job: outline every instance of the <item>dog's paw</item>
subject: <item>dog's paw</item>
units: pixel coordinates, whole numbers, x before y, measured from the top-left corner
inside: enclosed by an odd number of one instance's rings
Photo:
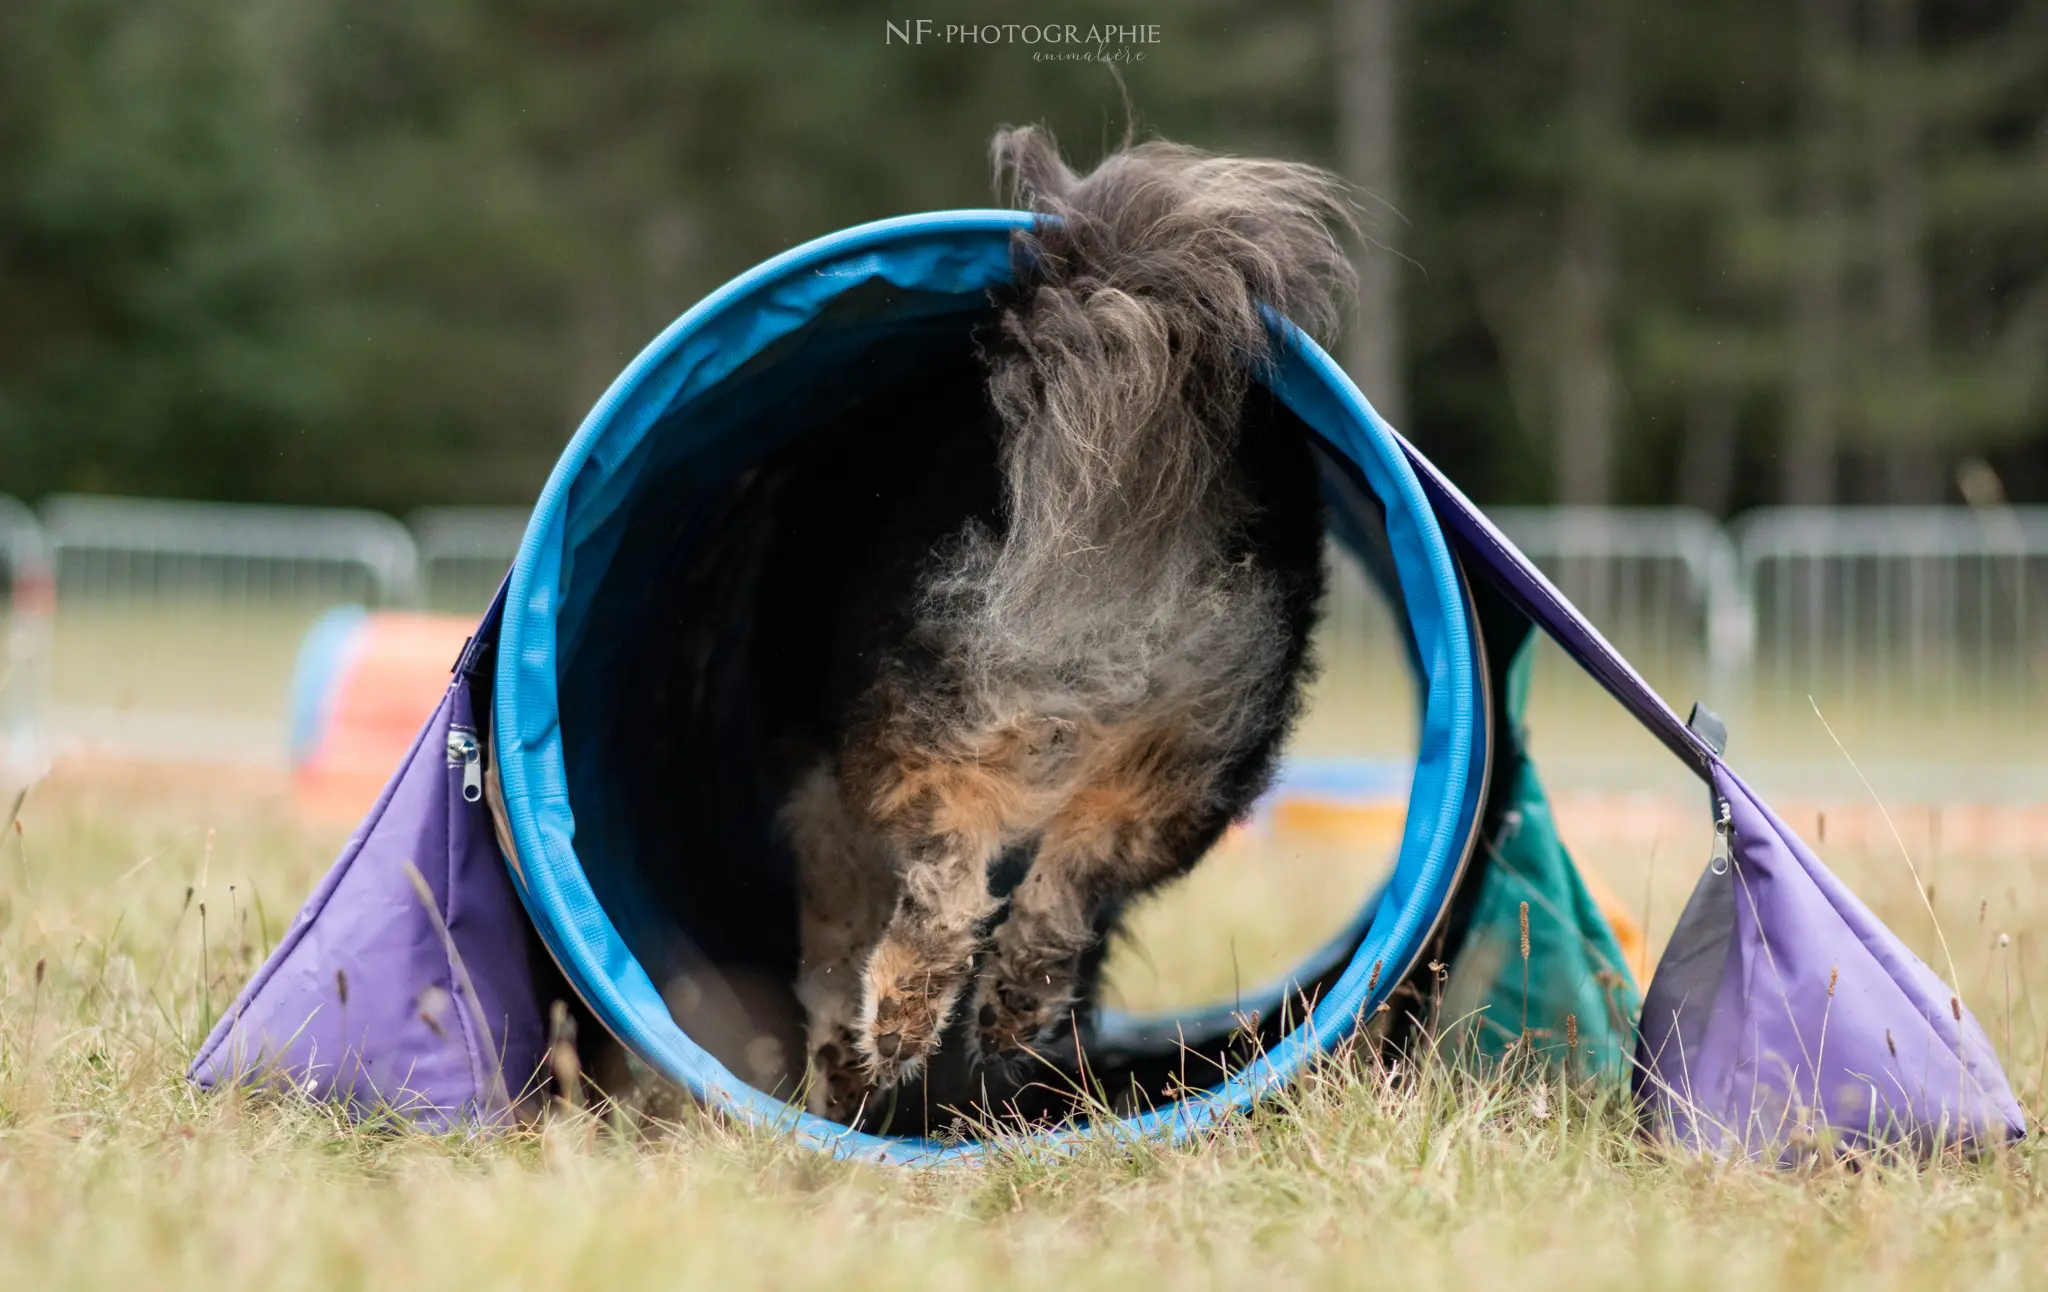
[[[1057,976],[1041,973],[1012,977],[994,973],[980,980],[975,1007],[975,1034],[981,1059],[1003,1061],[1022,1057],[1048,1043],[1071,1012],[1070,992],[1056,980]]]
[[[851,1126],[873,1093],[873,1086],[851,1033],[816,1046],[810,1053],[806,1105],[809,1113]]]
[[[965,982],[966,967],[933,963],[898,941],[886,938],[873,955],[866,974],[862,1016],[861,1048],[876,1086],[887,1088],[914,1076],[937,1047]]]

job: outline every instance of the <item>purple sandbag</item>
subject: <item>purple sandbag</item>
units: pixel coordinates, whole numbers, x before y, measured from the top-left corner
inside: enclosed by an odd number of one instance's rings
[[[1926,1153],[1948,1144],[1980,1149],[2023,1137],[2025,1120],[1986,1034],[1938,976],[1898,940],[1730,770],[1717,765],[1714,792],[1729,808],[1728,857],[1709,866],[1688,904],[1646,995],[1638,1053],[1637,1092],[1655,1127],[1680,1143],[1718,1153],[1785,1159],[1797,1157],[1823,1124],[1851,1149],[1890,1144]]]
[[[1691,1147],[1763,1157],[1792,1158],[1823,1124],[1852,1147],[1887,1142],[1928,1151],[1939,1145],[1990,1146],[2022,1138],[2025,1119],[1985,1033],[1947,987],[1885,927],[1753,793],[1566,599],[1435,466],[1403,441],[1425,491],[1470,572],[1486,577],[1709,785],[1730,811],[1730,862],[1704,874],[1647,989],[1637,1053],[1635,1088],[1652,1130]]]
[[[399,770],[279,944],[207,1039],[190,1072],[203,1088],[230,1082],[286,1081],[316,1099],[340,1102],[359,1114],[389,1108],[430,1129],[503,1117],[541,1062],[544,1035],[529,964],[526,924],[497,846],[486,804],[464,798],[465,767],[452,749],[474,730],[467,680],[451,687]]]

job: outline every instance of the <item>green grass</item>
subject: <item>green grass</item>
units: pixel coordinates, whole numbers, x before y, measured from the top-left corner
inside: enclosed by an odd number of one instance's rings
[[[265,602],[236,608],[166,599],[154,602],[101,604],[83,600],[62,605],[54,624],[50,685],[55,704],[115,711],[152,710],[188,715],[195,721],[213,715],[275,722],[281,750],[292,667],[307,629],[328,606],[318,600]]]
[[[0,1288],[93,1288],[889,1288],[1384,1287],[1388,1289],[2032,1288],[2048,1267],[2048,1162],[2031,1146],[1978,1163],[1778,1173],[1664,1155],[1635,1139],[1623,1111],[1564,1088],[1462,1080],[1428,1069],[1389,1080],[1362,1067],[1333,1069],[1200,1145],[1098,1147],[1068,1161],[1017,1152],[983,1168],[911,1173],[839,1164],[701,1116],[649,1140],[626,1139],[569,1117],[493,1139],[367,1131],[276,1098],[200,1097],[181,1080],[190,1051],[326,865],[343,832],[299,826],[277,793],[204,779],[96,781],[73,774],[40,787],[0,852]],[[1370,871],[1328,849],[1264,849],[1222,857],[1145,918],[1150,955],[1119,966],[1121,991],[1148,1002],[1202,995],[1232,953],[1250,971],[1315,937],[1321,916],[1340,920]],[[2002,1048],[2031,1108],[2040,1106],[2047,1051],[2028,977],[2040,977],[2048,887],[2042,867],[1923,857],[1967,998]],[[1933,928],[1896,853],[1829,858],[1900,933],[1931,954]],[[1653,930],[1665,930],[1701,858],[1667,845],[1651,895]],[[1595,857],[1618,891],[1643,892],[1644,857]]]

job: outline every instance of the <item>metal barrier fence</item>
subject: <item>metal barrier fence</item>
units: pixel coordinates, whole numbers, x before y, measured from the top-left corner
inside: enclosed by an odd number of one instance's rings
[[[360,511],[66,496],[46,502],[41,513],[55,572],[57,599],[49,692],[50,724],[62,740],[139,754],[274,762],[284,748],[289,680],[298,645],[311,621],[332,604],[409,605],[417,599],[417,555],[409,531],[388,516]]]
[[[54,591],[48,554],[35,514],[14,498],[0,494],[0,586],[5,596],[0,601],[0,795],[11,797],[17,785],[39,774],[44,754],[40,725],[46,703]]]
[[[436,507],[416,510],[406,520],[417,549],[424,604],[436,610],[483,612],[509,569],[528,524],[530,509],[522,507]]]
[[[1792,761],[1838,759],[1827,726],[1860,756],[1891,763],[2013,768],[2023,777],[2048,765],[2048,508],[1762,510],[1726,529],[1696,510],[1498,508],[1494,520],[1680,709],[1703,697],[1736,721],[1739,748]],[[35,515],[0,498],[0,557],[9,573],[6,672],[0,674],[0,732],[25,730],[39,705],[60,738],[186,758],[232,753],[274,760],[284,747],[284,697],[300,635],[323,608],[340,601],[479,613],[509,566],[527,523],[525,508],[431,508],[405,523],[367,512],[60,497]],[[1380,745],[1406,740],[1411,718],[1392,617],[1361,570],[1346,559],[1334,571],[1325,630],[1325,675],[1305,737],[1314,746],[1349,742],[1338,722],[1384,730]],[[1540,660],[1535,728],[1542,757],[1634,759],[1631,725],[1553,650]]]
[[[1488,510],[1497,525],[1681,713],[1700,698],[1733,717],[1751,644],[1751,624],[1737,556],[1724,530],[1706,513],[1690,509],[1504,508]],[[1535,644],[1534,682],[1525,716],[1525,731],[1547,778],[1556,783],[1636,789],[1652,786],[1674,789],[1675,764],[1661,757],[1641,729],[1555,644],[1541,637]]]
[[[1495,508],[1491,518],[1682,713],[1702,699],[1730,720],[1739,761],[1761,779],[1787,786],[1860,792],[1859,763],[1883,768],[1882,791],[2005,798],[2048,798],[2048,519],[2043,508],[1763,509],[1725,529],[1702,512],[1664,509]],[[1541,762],[1554,778],[1626,788],[1653,781],[1670,766],[1635,725],[1559,649],[1539,643],[1529,727]],[[1364,584],[1347,595],[1331,596],[1331,618],[1352,621]]]
[[[2048,597],[2048,508],[1789,508],[1752,512],[1733,526],[1755,619],[1755,658],[1747,687],[1750,709],[1761,717],[1824,732],[1832,726],[1852,755],[1858,747],[1935,768],[1988,763],[2030,766],[2048,792]],[[1797,747],[1798,741],[1772,730],[1776,743]]]
[[[2036,683],[2036,657],[2048,633],[2048,509],[1885,508],[1859,509],[1795,508],[1753,513],[1737,522],[1745,580],[1756,602],[1761,667],[1777,678],[1800,680],[1902,665],[1924,680],[1933,669],[1949,687],[1965,675],[1980,685],[2004,684],[2007,695]]]
[[[1684,681],[1717,693],[1731,692],[1749,660],[1753,627],[1735,548],[1720,525],[1707,513],[1691,509],[1551,508],[1507,508],[1488,513],[1505,534],[1652,680]]]

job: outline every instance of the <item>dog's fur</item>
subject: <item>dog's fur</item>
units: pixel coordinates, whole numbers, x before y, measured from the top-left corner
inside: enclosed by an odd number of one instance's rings
[[[764,600],[803,584],[816,645],[784,648],[760,682],[789,761],[782,822],[797,860],[811,1109],[845,1121],[870,1094],[916,1075],[971,994],[966,1041],[986,1059],[1038,1046],[1090,998],[1104,943],[1125,903],[1189,869],[1262,789],[1298,708],[1322,581],[1319,484],[1310,444],[1255,380],[1271,356],[1267,305],[1313,332],[1331,328],[1351,274],[1336,232],[1351,223],[1341,184],[1309,166],[1215,156],[1161,141],[1126,147],[1077,177],[1041,129],[1002,131],[992,145],[998,182],[1011,200],[1047,217],[1013,239],[1017,283],[996,299],[996,322],[958,366],[846,414],[843,443],[861,445],[863,424],[897,431],[886,480],[859,466],[860,447],[812,463],[813,488],[841,492],[839,551],[821,577],[812,537],[769,555]],[[1005,857],[1029,866],[1003,905],[991,877]],[[802,515],[801,487],[782,507]]]

